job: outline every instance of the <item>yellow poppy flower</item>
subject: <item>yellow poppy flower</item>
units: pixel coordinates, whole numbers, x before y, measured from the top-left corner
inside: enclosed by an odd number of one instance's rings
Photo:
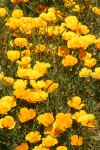
[[[26,108],[21,108],[20,110],[19,119],[21,123],[26,122],[32,119],[36,116],[36,112],[32,109],[29,109],[29,110]]]
[[[12,3],[16,4],[21,2],[23,0],[11,0]]]
[[[59,146],[55,149],[58,150],[68,150],[67,147],[63,146]]]
[[[41,143],[39,146],[35,146],[32,150],[50,150],[50,148],[44,147]]]
[[[21,145],[16,147],[16,150],[28,150],[28,144],[26,143],[21,143]]]
[[[45,84],[45,88],[46,88],[48,92],[52,92],[56,89],[58,88],[59,84],[57,83],[55,83],[51,80],[46,80]]]
[[[79,51],[79,56],[80,60],[84,60],[83,61],[87,59],[91,59],[92,55],[93,54],[86,52],[88,51],[81,51],[80,53]]]
[[[14,43],[16,46],[23,47],[28,45],[28,42],[26,38],[15,38]]]
[[[67,56],[70,52],[70,51],[67,47],[66,45],[62,45],[58,47],[58,55],[63,57]]]
[[[78,120],[78,122],[80,122],[83,126],[90,127],[95,127],[96,122],[95,117],[93,114],[85,114],[81,116],[80,116]]]
[[[92,77],[96,79],[100,79],[100,67],[96,67],[98,68],[95,68],[95,72],[92,73]]]
[[[19,18],[23,16],[23,11],[19,9],[15,9],[12,13],[12,17],[19,19]]]
[[[4,76],[2,79],[2,82],[4,82],[12,85],[14,83],[14,79],[13,78]]]
[[[79,71],[79,76],[85,78],[89,77],[92,73],[92,70],[85,67],[83,68]]]
[[[82,137],[78,137],[78,135],[75,135],[71,136],[71,145],[76,146],[81,146],[83,143],[83,138]]]
[[[93,6],[92,10],[95,14],[100,15],[100,8],[94,7]]]
[[[65,66],[73,66],[78,62],[77,58],[76,58],[71,55],[68,55],[64,57],[66,58],[62,60],[62,64]]]
[[[67,25],[67,28],[70,28],[72,30],[76,30],[77,29],[78,19],[76,16],[69,16],[65,18],[65,21]]]
[[[4,8],[0,8],[0,17],[3,17],[7,12],[8,11]]]
[[[58,113],[56,116],[55,125],[56,123],[57,128],[64,132],[66,129],[71,127],[72,125],[72,121],[71,114],[69,113],[63,114],[65,113]]]
[[[53,137],[57,137],[61,132],[62,134],[62,130],[58,128],[55,122],[53,124],[45,128],[44,133],[44,134],[48,134]]]
[[[30,85],[35,89],[40,89],[44,87],[45,87],[45,82],[42,80],[36,82],[35,80],[30,80]]]
[[[44,113],[46,114],[42,114],[37,117],[38,123],[40,124],[44,124],[42,125],[47,126],[51,124],[52,122],[53,124],[54,119],[52,114],[50,113]]]
[[[81,98],[78,96],[73,97],[70,101],[69,99],[67,103],[70,107],[80,110],[84,105],[84,103],[81,104]]]
[[[78,111],[80,112],[76,112],[72,115],[72,119],[76,120],[77,123],[79,118],[79,117],[86,114],[87,113],[83,110]]]
[[[99,38],[95,40],[95,46],[97,50],[100,50],[100,38]]]
[[[91,58],[89,59],[85,59],[84,64],[86,66],[90,67],[90,68],[94,66],[94,64],[95,66],[97,62],[95,58]]]
[[[1,98],[0,101],[0,114],[7,114],[9,110],[10,112],[11,108],[16,106],[16,99],[13,97],[9,96],[5,96]]]
[[[39,131],[33,131],[35,132],[32,131],[26,135],[25,139],[29,141],[30,143],[34,143],[34,144],[41,140],[41,136]]]
[[[7,52],[7,56],[9,60],[14,61],[15,61],[20,58],[20,52],[16,50],[10,50]]]
[[[13,88],[16,89],[22,88],[25,89],[27,85],[27,80],[17,79],[18,80],[14,81]]]
[[[0,123],[0,128],[5,128],[9,129],[9,130],[14,128],[16,123],[15,122],[12,116],[5,116],[5,117],[0,119],[1,120]]]
[[[45,147],[49,148],[53,146],[58,143],[58,140],[55,138],[49,135],[47,137],[43,138],[42,139],[42,145]]]

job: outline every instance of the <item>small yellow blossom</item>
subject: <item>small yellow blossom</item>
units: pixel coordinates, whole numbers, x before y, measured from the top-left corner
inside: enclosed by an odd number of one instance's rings
[[[87,26],[82,24],[80,21],[77,26],[77,28],[76,32],[79,34],[83,34],[84,35],[90,32],[89,31],[89,30]]]
[[[72,115],[72,119],[76,120],[77,123],[79,118],[79,117],[86,114],[87,113],[83,110],[78,111],[80,112],[76,112]]]
[[[50,113],[44,113],[46,114],[42,114],[37,117],[38,123],[40,124],[44,124],[42,125],[47,126],[51,124],[52,122],[53,124],[54,119],[52,114]]]
[[[15,61],[20,58],[20,52],[16,50],[10,50],[7,52],[7,56],[9,60],[14,61]]]
[[[95,14],[100,15],[100,8],[94,7],[93,6],[92,10]]]
[[[34,143],[34,144],[41,140],[41,136],[39,131],[33,131],[35,132],[32,131],[26,135],[25,139],[29,141],[30,143]]]
[[[65,66],[74,66],[78,61],[76,57],[75,59],[75,57],[71,55],[68,55],[64,57],[66,58],[62,60],[62,64]]]
[[[46,73],[47,69],[51,67],[52,66],[48,63],[47,63],[36,61],[36,63],[33,68],[33,70],[34,70],[38,71],[41,75],[42,76]]]
[[[13,97],[9,96],[5,96],[1,98],[0,101],[0,114],[7,114],[9,110],[10,112],[11,108],[16,106],[16,99]]]
[[[36,45],[35,52],[38,53],[43,53],[41,52],[45,51],[46,47],[45,45],[39,44],[40,45]]]
[[[76,146],[81,146],[83,143],[83,138],[82,137],[78,137],[78,135],[75,135],[71,136],[71,145]]]
[[[85,68],[82,68],[79,72],[79,76],[85,78],[89,77],[92,73],[91,69],[90,69],[83,67]]]
[[[82,124],[83,126],[90,127],[95,127],[96,122],[95,117],[93,114],[83,114],[85,115],[81,115],[78,120],[78,122]]]
[[[47,13],[42,13],[41,12],[40,17],[47,22],[51,22],[54,21],[55,23],[56,19],[56,16],[54,12],[50,12],[50,11]]]
[[[23,68],[24,68],[28,67],[26,66],[29,65],[32,59],[30,58],[32,57],[26,56],[25,56],[21,58],[21,61],[17,60],[16,62]]]
[[[97,50],[100,50],[100,38],[99,38],[95,40],[95,46]]]
[[[48,92],[52,92],[56,89],[58,88],[59,84],[54,82],[51,80],[46,80],[45,84],[45,88],[46,88]]]
[[[21,51],[21,57],[27,56],[30,57],[31,55],[31,54],[30,50],[26,49],[26,50]]]
[[[11,110],[11,106],[8,102],[4,101],[1,101],[0,99],[0,114],[7,114],[9,110],[10,111]]]
[[[82,50],[86,50],[88,47],[89,46],[94,43],[95,39],[95,36],[93,35],[87,34],[87,35],[76,37],[78,36],[74,37],[73,37],[69,40],[68,40],[67,44],[68,48],[70,48]]]
[[[91,59],[92,55],[93,54],[86,52],[88,51],[80,51],[79,54],[79,59],[85,61],[83,60],[90,59]]]
[[[67,41],[74,37],[78,37],[78,34],[75,33],[71,31],[66,31],[68,32],[64,31],[62,34],[62,38]]]
[[[5,15],[7,12],[8,11],[4,8],[0,8],[0,17],[6,16]]]
[[[15,17],[11,17],[8,19],[7,20],[5,25],[10,27],[9,28],[14,30],[20,27],[21,23],[21,20],[19,19],[13,18]],[[13,46],[13,41],[11,41],[11,45]]]
[[[57,36],[57,35],[61,35],[64,31],[65,30],[63,26],[54,26],[53,29],[53,34]]]
[[[14,81],[14,79],[13,78],[4,76],[2,79],[3,82],[7,83],[12,85]]]
[[[100,67],[96,67],[98,68],[95,68],[95,72],[92,72],[92,77],[98,79],[100,79]]]
[[[63,146],[59,146],[55,149],[58,150],[68,150],[67,147]]]
[[[67,47],[66,45],[62,45],[58,47],[58,55],[62,57],[63,57],[67,56],[70,52],[70,51]]]
[[[5,128],[9,129],[9,130],[14,128],[16,123],[15,122],[12,116],[5,116],[5,117],[0,119],[0,128]]]
[[[41,143],[39,146],[35,146],[32,150],[50,150],[50,148],[44,147]]]
[[[16,89],[22,88],[25,89],[27,85],[27,80],[18,79],[14,81],[14,83],[13,88]]]
[[[45,101],[47,99],[48,95],[49,94],[42,90],[37,91],[39,90],[35,91],[31,91],[30,89],[27,89],[24,94],[23,97],[24,95],[24,100],[25,98],[28,102],[33,103],[40,102],[38,103]]]
[[[21,108],[20,110],[19,119],[21,123],[26,122],[34,118],[36,115],[35,111],[33,109],[29,109],[29,110],[26,108]]]
[[[42,80],[36,82],[35,80],[30,80],[30,85],[35,89],[40,89],[44,87],[45,87],[45,82]]]
[[[46,127],[44,131],[44,134],[48,134],[53,137],[57,137],[59,134],[63,132],[62,130],[58,128],[55,122],[51,125]]]
[[[65,113],[58,113],[56,116],[55,125],[56,123],[57,128],[64,132],[66,129],[71,127],[72,123],[72,121],[71,114],[69,113],[63,114]]]
[[[26,3],[30,1],[28,0],[21,0]]]
[[[57,139],[49,135],[45,138],[42,138],[42,145],[45,147],[49,148],[53,146],[58,143]]]
[[[12,3],[16,4],[22,2],[22,0],[11,0]]]
[[[28,42],[26,38],[16,38],[14,41],[15,45],[21,47],[27,46],[28,44]]]
[[[13,91],[13,95],[17,96],[15,97],[17,98],[24,99],[25,91],[25,89],[20,87],[21,88],[18,88]]]
[[[80,13],[81,9],[79,5],[77,5],[79,4],[75,5],[73,10],[79,13]]]
[[[89,59],[85,59],[84,64],[86,66],[90,67],[90,68],[94,66],[95,64],[96,66],[96,59],[95,58],[91,58]]]
[[[78,19],[76,16],[69,16],[65,18],[65,21],[68,29],[69,28],[72,30],[76,30],[77,29]]]
[[[71,100],[67,100],[69,101],[67,102],[70,107],[80,110],[84,105],[84,103],[81,103],[81,98],[78,96],[74,96]]]
[[[26,143],[21,143],[21,145],[16,147],[16,150],[28,150],[28,144]]]
[[[23,11],[19,9],[15,9],[12,13],[12,17],[19,19],[19,18],[23,16]]]

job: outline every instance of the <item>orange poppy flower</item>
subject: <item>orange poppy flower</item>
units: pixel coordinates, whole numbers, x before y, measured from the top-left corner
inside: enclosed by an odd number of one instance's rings
[[[65,131],[66,129],[71,127],[72,123],[71,114],[69,113],[63,114],[65,113],[58,113],[56,116],[55,124],[56,124],[58,128],[62,131]]]
[[[36,143],[41,140],[41,136],[39,131],[36,131],[32,132],[32,131],[26,135],[25,139],[29,141],[31,143]]]
[[[74,66],[78,61],[78,59],[77,58],[72,56],[73,55],[68,55],[64,57],[66,58],[62,60],[62,64],[65,66]]]
[[[23,122],[21,123],[26,122],[34,118],[36,115],[35,111],[33,109],[29,109],[29,110],[26,108],[21,108],[19,118],[20,122]]]
[[[54,119],[52,114],[50,113],[44,113],[46,114],[42,114],[37,117],[37,119],[39,123],[45,125],[43,126],[47,126],[51,124],[52,122],[53,124]]]
[[[67,147],[63,146],[59,146],[55,149],[58,150],[67,150]]]
[[[51,80],[46,80],[45,84],[45,88],[46,88],[48,92],[52,92],[56,89],[58,88],[59,84],[57,83],[55,83]]]
[[[45,138],[42,138],[42,144],[43,146],[48,148],[53,146],[58,143],[58,140],[55,138],[49,135]]]
[[[76,146],[81,146],[83,143],[83,138],[82,137],[78,137],[78,135],[73,135],[71,138],[71,145]]]
[[[9,129],[9,130],[14,128],[16,123],[15,122],[12,116],[5,116],[5,117],[0,119],[0,128],[5,128]]]
[[[92,114],[85,114],[81,116],[80,116],[78,120],[78,122],[80,122],[83,126],[90,127],[95,127],[96,121],[95,116]]]
[[[16,147],[16,150],[28,150],[28,144],[26,143],[21,143],[21,145]]]
[[[58,128],[55,122],[53,124],[45,128],[44,133],[44,134],[48,134],[53,137],[57,137],[61,132],[62,134],[62,130]]]
[[[69,101],[67,102],[70,107],[80,110],[84,105],[84,103],[81,104],[81,98],[78,96],[74,96],[71,100],[67,100]]]
[[[67,47],[66,45],[62,45],[58,47],[58,55],[62,57],[63,57],[67,56],[70,52],[70,51]]]

